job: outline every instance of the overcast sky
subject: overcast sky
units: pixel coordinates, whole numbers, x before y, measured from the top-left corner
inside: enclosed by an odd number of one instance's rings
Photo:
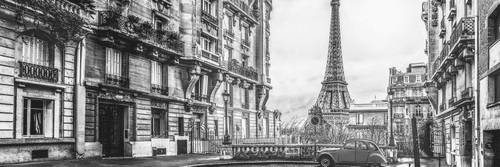
[[[340,15],[344,69],[351,98],[358,103],[369,102],[375,98],[382,99],[386,97],[386,89],[388,82],[389,68],[394,67],[404,71],[408,64],[414,62],[426,62],[427,57],[424,53],[425,43],[425,28],[421,16],[421,0],[341,0]],[[271,21],[271,68],[272,88],[267,105],[269,109],[277,109],[283,112],[283,120],[288,120],[294,116],[307,116],[307,110],[313,106],[318,96],[325,71],[328,47],[328,39],[331,14],[330,0],[274,0]]]

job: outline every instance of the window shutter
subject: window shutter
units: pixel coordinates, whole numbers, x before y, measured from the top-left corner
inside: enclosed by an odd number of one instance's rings
[[[162,87],[166,89],[164,90],[167,90],[168,84],[168,67],[169,66],[165,65],[160,66],[162,67],[162,72],[161,70],[162,78]]]
[[[120,77],[124,77],[128,78],[129,73],[128,68],[129,61],[129,57],[128,53],[124,54],[123,54],[121,66],[122,67],[121,71],[122,69],[121,73],[122,72]]]
[[[203,87],[202,88],[202,95],[205,96],[207,95],[208,87],[208,77],[207,75],[203,75],[202,80]]]

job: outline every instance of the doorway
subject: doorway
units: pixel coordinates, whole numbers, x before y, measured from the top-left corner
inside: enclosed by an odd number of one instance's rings
[[[99,104],[99,141],[102,145],[102,157],[117,157],[124,156],[124,117],[125,107],[123,106],[108,104]]]

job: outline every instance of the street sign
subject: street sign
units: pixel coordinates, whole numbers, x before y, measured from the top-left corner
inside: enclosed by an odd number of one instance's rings
[[[320,121],[319,117],[315,116],[313,116],[310,121],[312,125],[318,125]]]

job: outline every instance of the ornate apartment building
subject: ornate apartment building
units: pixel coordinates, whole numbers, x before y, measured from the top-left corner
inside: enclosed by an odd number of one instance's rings
[[[380,145],[386,145],[388,137],[388,120],[389,122],[388,114],[388,104],[387,100],[373,100],[369,103],[354,103],[350,105],[349,114],[349,123],[347,127],[349,131],[354,132],[354,138],[358,138],[367,139],[371,140]]]
[[[2,0],[1,17],[6,22],[0,26],[0,89],[0,152],[4,157],[0,163],[6,163],[74,158],[129,156],[175,155],[179,154],[213,152],[218,150],[207,150],[202,148],[218,148],[226,127],[232,139],[277,138],[281,112],[268,110],[266,105],[272,85],[269,77],[270,59],[269,51],[271,0],[140,0],[78,1],[74,0],[34,1]],[[224,122],[225,110],[224,92],[229,93],[227,110],[228,124]],[[75,27],[63,27],[64,23],[81,26],[76,33],[72,31]]]
[[[450,165],[463,166],[471,166],[473,135],[473,118],[475,109],[477,83],[475,54],[476,46],[476,21],[474,9],[478,1],[472,0],[430,0],[422,4],[422,18],[425,23],[428,35],[427,40],[427,47],[425,51],[428,56],[428,79],[426,85],[429,92],[428,96],[435,111],[436,131],[442,131],[434,136],[435,143],[444,143],[444,152],[439,152],[441,156],[446,156],[446,163]]]
[[[425,89],[424,86],[427,76],[425,63],[410,63],[405,72],[398,71],[395,67],[389,69],[389,85],[387,90],[393,92],[392,104],[393,116],[393,131],[399,150],[408,149],[412,148],[411,123],[411,118],[415,117],[420,120],[432,117],[433,110]]]

